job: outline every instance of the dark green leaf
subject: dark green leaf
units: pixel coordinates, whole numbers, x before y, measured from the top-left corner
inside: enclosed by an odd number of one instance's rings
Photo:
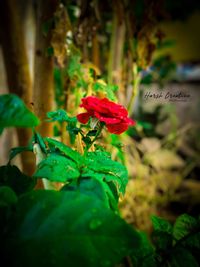
[[[36,132],[34,134],[34,143],[40,144],[39,145],[43,153],[47,153],[46,145],[45,144],[44,140],[40,134]]]
[[[67,128],[66,128],[69,134],[70,138],[70,143],[73,144],[75,143],[76,136],[80,131],[81,133],[81,129],[77,127],[76,126],[76,121],[75,123],[73,122],[68,122],[68,124]]]
[[[152,237],[151,235],[153,243],[155,246],[157,250],[165,251],[172,248],[173,240],[173,236],[166,232],[160,232],[162,231],[155,230],[154,232],[153,230]]]
[[[23,147],[17,147],[13,148],[10,150],[9,161],[11,161],[16,155],[25,151],[32,151],[33,148],[30,146],[25,146]]]
[[[151,218],[153,225],[155,231],[159,231],[169,233],[167,234],[172,234],[173,230],[173,228],[171,224],[167,221],[164,219],[154,215],[152,215]]]
[[[6,94],[0,96],[0,128],[2,129],[6,127],[33,127],[38,125],[39,123],[39,119],[30,111],[28,109],[23,102],[19,97],[13,94]]]
[[[11,219],[10,227],[4,248],[10,248],[6,251],[3,251],[7,266],[13,267],[18,266],[26,266],[33,267],[37,266],[44,267],[52,267],[56,266],[63,267],[73,267],[77,266],[86,267],[112,267],[133,250],[137,248],[140,244],[140,238],[137,232],[118,216],[104,206],[98,198],[94,198],[78,192],[54,191],[46,191],[38,190],[23,196],[19,200],[15,216]]]
[[[154,245],[155,243],[156,248],[160,250],[164,250],[168,249],[172,247],[172,243],[173,239],[172,234],[173,228],[171,224],[167,221],[162,218],[152,215],[151,218],[153,224],[154,230],[152,234],[152,238]]]
[[[163,266],[180,267],[199,267],[199,265],[191,253],[187,250],[183,248],[179,247],[178,246],[171,254],[167,264]]]
[[[97,130],[92,130],[88,132],[87,135],[88,136],[95,136],[97,132]]]
[[[7,186],[2,186],[1,184],[0,189],[0,207],[4,206],[8,206],[14,204],[18,203],[17,202],[17,197],[15,193],[11,188]]]
[[[82,171],[81,178],[90,178],[93,180],[98,180],[100,183],[106,195],[109,202],[109,207],[113,210],[117,212],[118,212],[118,198],[119,198],[117,190],[115,185],[111,182],[105,182],[105,180],[106,174],[96,172],[88,168],[84,168]]]
[[[82,158],[80,154],[74,150],[72,149],[68,146],[54,139],[49,138],[45,138],[46,141],[51,145],[55,146],[59,151],[63,153],[69,158],[78,164],[81,164],[82,160]]]
[[[84,137],[82,137],[82,141],[87,145],[90,145],[92,143],[92,139],[91,141],[90,137],[86,136]]]
[[[67,158],[61,155],[54,153],[52,153],[46,157],[43,161],[41,161],[37,167],[37,169],[33,176],[35,177],[42,178],[46,178],[51,181],[59,182],[63,182],[70,181],[70,180],[78,178],[80,175],[79,171],[78,171],[76,163],[70,159]]]
[[[68,116],[66,111],[61,109],[60,110],[49,112],[48,111],[47,116],[50,120],[48,121],[52,122],[50,121],[68,122],[77,122],[77,118],[76,117],[72,117]]]
[[[5,227],[7,226],[7,222],[10,217],[12,213],[12,209],[17,202],[17,197],[13,190],[9,187],[5,186],[0,186],[0,239],[2,243],[3,234],[4,236],[5,232]]]
[[[100,181],[94,178],[84,178],[86,179],[81,179],[79,183],[77,185],[77,182],[68,184],[63,187],[62,190],[71,191],[78,191],[89,196],[97,197],[100,201],[101,200],[104,205],[108,208],[110,208],[109,198],[108,197],[106,191],[104,187]]]
[[[34,179],[22,173],[16,166],[7,165],[5,166],[1,166],[0,169],[0,186],[8,186],[13,189],[14,192],[18,195],[22,194],[33,189],[36,183]]]
[[[179,216],[176,221],[174,225],[173,231],[173,235],[175,239],[175,240],[179,240],[183,239],[182,244],[187,245],[191,247],[196,247],[200,249],[200,220],[193,217],[189,215],[185,214],[184,214],[180,216]]]
[[[147,233],[139,232],[141,239],[141,245],[135,250],[133,252],[131,256],[133,264],[133,266],[138,267],[156,267],[155,250],[149,240],[146,234]]]

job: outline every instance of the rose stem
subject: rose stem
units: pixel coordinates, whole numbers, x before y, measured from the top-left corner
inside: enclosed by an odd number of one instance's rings
[[[101,122],[99,127],[94,138],[90,144],[88,145],[86,145],[85,149],[85,153],[86,151],[87,153],[90,148],[94,143],[97,139],[101,133],[102,130],[105,124]]]

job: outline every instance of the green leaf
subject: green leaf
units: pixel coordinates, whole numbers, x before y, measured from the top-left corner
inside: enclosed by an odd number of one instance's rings
[[[107,195],[106,191],[104,187],[100,181],[94,178],[93,179],[89,178],[85,178],[85,179],[82,177],[79,182],[78,185],[76,182],[72,181],[72,183],[65,185],[62,189],[62,190],[71,191],[78,191],[89,196],[96,197],[100,200],[101,200],[104,205],[108,208],[110,208],[109,199]]]
[[[41,148],[42,152],[46,154],[47,152],[46,146],[44,140],[46,139],[42,138],[42,137],[39,133],[35,132],[34,135],[33,139],[34,137],[34,143],[35,143],[39,144],[40,148]]]
[[[187,245],[191,247],[195,247],[200,249],[200,220],[193,217],[189,215],[185,214],[184,214],[180,216],[179,216],[176,221],[174,225],[173,231],[173,235],[176,241],[183,239],[182,244]]]
[[[49,144],[54,146],[61,152],[65,154],[65,156],[66,156],[78,164],[81,164],[82,160],[82,158],[80,154],[74,150],[72,149],[68,146],[54,139],[49,138],[45,138],[45,139]]]
[[[154,231],[153,232],[151,236],[152,240],[152,241],[155,246],[157,250],[162,251],[166,251],[171,249],[173,244],[173,239],[172,235],[168,234],[167,232],[163,232],[156,230]]]
[[[54,121],[65,122],[63,121],[68,122],[77,122],[77,118],[76,117],[72,117],[68,116],[66,111],[62,109],[59,110],[50,112],[47,113],[47,117],[51,120],[49,120],[50,122]]]
[[[8,165],[0,167],[0,186],[8,186],[18,195],[20,195],[26,192],[30,191],[35,187],[36,183],[36,182],[33,178],[28,176],[24,174],[19,170],[17,166],[12,165],[8,164]]]
[[[173,230],[173,228],[171,224],[167,221],[164,219],[154,215],[152,215],[151,218],[153,225],[155,231],[159,231],[164,232],[170,234],[172,234]]]
[[[94,171],[89,169],[90,168],[84,168],[84,170],[82,170],[81,177],[82,178],[90,178],[93,180],[98,180],[102,187],[106,195],[109,202],[109,207],[116,212],[118,212],[118,198],[119,198],[117,190],[115,186],[115,185],[110,182],[105,182],[105,176],[107,175],[100,173],[98,173]]]
[[[28,109],[23,102],[19,97],[13,94],[6,94],[0,96],[0,128],[2,129],[6,127],[34,127],[38,125],[39,123],[39,119],[30,111]]]
[[[0,237],[1,243],[5,233],[5,229],[7,225],[7,223],[13,211],[13,207],[17,202],[17,197],[13,190],[9,187],[5,186],[0,186]]]
[[[199,265],[196,260],[191,253],[187,250],[183,248],[179,247],[174,250],[173,249],[173,253],[171,253],[170,258],[165,266],[178,267],[199,267]]]
[[[66,128],[69,134],[70,138],[70,143],[73,144],[75,143],[76,136],[80,131],[81,133],[81,129],[77,127],[76,126],[76,121],[75,123],[73,122],[68,122],[68,124],[67,128]]]
[[[7,186],[2,186],[1,184],[0,189],[0,207],[4,206],[8,206],[14,204],[18,203],[17,202],[17,197],[15,193],[11,188]]]
[[[59,182],[63,182],[70,181],[70,180],[78,178],[80,175],[79,171],[78,171],[76,163],[70,159],[67,158],[61,155],[54,153],[50,153],[45,159],[41,161],[37,167],[37,169],[33,176],[35,177],[42,178],[46,178],[51,181]]]
[[[133,252],[131,256],[133,264],[133,266],[138,267],[154,267],[156,266],[155,251],[154,247],[153,247],[148,238],[145,232],[139,232],[141,239],[141,245],[135,250]]]
[[[153,225],[154,229],[152,234],[152,238],[154,245],[155,243],[156,248],[160,250],[164,250],[168,249],[172,247],[172,243],[173,239],[172,234],[173,228],[171,224],[167,221],[162,218],[152,215],[151,218]]]
[[[22,147],[17,147],[13,148],[10,150],[9,161],[10,161],[17,155],[25,151],[31,151],[34,149],[30,146],[20,146]]]
[[[37,190],[23,196],[19,200],[15,215],[12,218],[8,227],[8,235],[3,253],[7,266],[13,267],[18,266],[26,266],[33,267],[37,266],[44,267],[52,267],[56,266],[63,267],[73,267],[77,266],[86,267],[112,267],[119,262],[133,250],[137,248],[140,244],[140,237],[137,232],[118,216],[104,206],[99,199],[87,196],[78,192],[72,192],[60,191],[62,192]]]
[[[85,161],[85,165],[90,169],[98,173],[105,174],[104,176],[103,176],[106,182],[110,182],[112,181],[115,185],[117,189],[118,192],[123,194],[125,193],[125,189],[128,182],[128,176],[127,169],[120,163],[112,160],[109,154],[105,152],[101,151],[97,151],[95,152],[89,152],[86,154]]]
[[[91,144],[92,142],[91,138],[88,136],[84,136],[83,135],[82,140],[86,145],[87,146]]]

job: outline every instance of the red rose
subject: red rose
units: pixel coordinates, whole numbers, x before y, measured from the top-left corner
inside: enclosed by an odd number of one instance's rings
[[[100,99],[96,97],[92,96],[88,96],[88,97],[82,99],[82,103],[79,107],[83,107],[88,111],[77,115],[77,120],[85,125],[88,121],[90,117],[97,118],[100,122],[104,122],[105,123],[107,128],[110,133],[119,134],[127,130],[129,125],[133,125],[136,123],[132,119],[128,118],[128,113],[126,109],[121,105],[120,105],[108,100],[107,98]]]

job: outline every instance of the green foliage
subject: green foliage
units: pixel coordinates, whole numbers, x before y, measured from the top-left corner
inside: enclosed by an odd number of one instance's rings
[[[11,94],[0,95],[0,125],[1,133],[5,127],[33,127],[38,125],[39,123],[39,119],[31,112],[30,112],[22,101],[18,96]]]
[[[74,144],[76,136],[80,130],[80,129],[76,127],[77,122],[77,118],[76,117],[72,117],[68,116],[67,112],[65,110],[61,109],[56,111],[50,112],[47,113],[47,117],[51,120],[48,121],[52,122],[57,121],[60,123],[65,122],[67,122],[67,129],[69,133],[70,137],[70,140],[72,144]]]
[[[118,152],[117,155],[119,159],[120,159],[123,164],[125,163],[125,161],[124,152],[122,148],[123,148],[123,144],[122,144],[119,136],[114,134],[112,134],[110,135],[111,139],[111,143],[113,147],[114,145],[115,149],[116,147]],[[128,133],[130,133],[130,129],[135,129],[132,127],[130,127],[128,131]]]
[[[161,218],[156,216],[153,216],[151,217],[154,229],[154,231],[164,232],[170,234],[172,234],[173,228],[171,224],[167,221]]]
[[[37,167],[34,177],[41,178],[45,178],[51,181],[58,182],[68,182],[65,187],[66,191],[68,185],[70,189],[73,186],[82,190],[82,179],[85,185],[87,178],[87,184],[93,186],[95,183],[97,192],[104,190],[104,199],[106,203],[109,203],[110,208],[116,211],[118,210],[117,205],[120,194],[124,194],[125,192],[126,185],[128,181],[128,176],[126,168],[121,164],[115,161],[113,161],[108,153],[104,151],[86,152],[82,157],[80,154],[64,144],[56,140],[49,138],[45,138],[45,140],[48,144],[50,150],[46,158],[41,161]],[[93,181],[89,181],[92,179]]]
[[[50,112],[47,113],[47,117],[48,117],[50,122],[56,121],[61,122],[77,122],[77,121],[76,117],[72,117],[68,116],[66,111],[62,109],[59,110]]]
[[[67,71],[68,74],[71,79],[76,76],[76,77],[81,78],[82,78],[83,73],[82,72],[82,67],[80,63],[80,55],[76,55],[78,54],[71,56],[69,62],[68,66]]]
[[[95,171],[96,173],[101,175],[102,179],[106,181],[106,182],[110,182],[114,183],[118,192],[123,194],[125,193],[125,189],[128,181],[128,174],[126,168],[121,164],[119,162],[113,161],[108,153],[103,151],[97,151],[93,152],[88,152],[86,155],[85,160],[85,164],[89,170]],[[86,174],[84,175],[87,175],[87,171],[86,169]]]
[[[18,166],[11,166],[9,163],[8,165],[0,167],[0,187],[3,186],[7,186],[11,188],[17,195],[20,195],[26,192],[31,191],[34,187],[36,183],[34,179],[22,173],[17,167]]]
[[[17,147],[13,148],[10,150],[9,161],[10,161],[16,156],[21,153],[25,151],[32,151],[32,146],[23,146],[21,147]]]
[[[121,260],[124,256],[129,255],[131,251],[138,247],[140,243],[139,235],[118,216],[108,209],[107,210],[97,198],[88,196],[79,192],[74,192],[64,191],[60,192],[50,191],[40,191],[31,192],[20,197],[14,213],[6,232],[6,241],[5,246],[11,249],[4,253],[5,260],[8,266],[53,266],[67,266],[72,267],[76,266],[91,267],[95,267],[113,266]]]
[[[200,218],[197,219],[193,217],[186,214],[183,214],[177,219],[173,229],[173,236],[176,241],[178,241],[184,239],[187,235],[187,237],[183,243],[186,247],[187,246],[194,248],[194,247],[200,249]]]
[[[143,267],[156,266],[154,267],[161,266],[177,267],[188,266],[199,266],[197,255],[199,254],[200,246],[199,248],[200,240],[200,224],[199,217],[197,220],[193,217],[186,214],[184,214],[178,217],[173,227],[168,221],[163,219],[156,216],[152,216],[153,227],[154,227],[152,234],[152,239],[154,247],[148,244],[147,239],[143,239],[142,248],[144,248],[143,252],[138,251],[138,253],[132,258],[136,263],[136,267],[139,262],[142,265],[138,265]],[[194,253],[194,248],[196,249]]]
[[[41,137],[38,133],[34,133],[33,137],[27,147],[18,147],[11,151],[10,160],[20,152],[33,149],[33,144],[38,144],[41,149],[42,156],[35,173],[32,177],[25,175],[14,165],[0,166],[0,246],[1,260],[5,266],[34,266],[49,267],[58,266],[109,267],[113,267],[122,262],[127,256],[133,266],[140,267],[174,267],[199,266],[198,255],[200,251],[200,218],[194,218],[185,214],[180,216],[173,225],[160,217],[152,216],[153,230],[150,242],[146,235],[137,231],[120,218],[118,210],[118,200],[121,194],[124,195],[128,179],[128,174],[126,168],[118,162],[112,160],[110,154],[100,147],[96,146],[96,151],[90,152],[86,150],[91,146],[87,146],[83,155],[64,144],[54,139]],[[79,131],[84,138],[88,138],[92,144],[100,134],[103,124],[83,135],[82,129],[76,128],[77,121],[75,117],[69,117],[64,110],[48,113],[49,121],[67,122],[69,128],[74,128],[74,138]],[[52,181],[65,183],[60,191],[46,190],[33,190],[35,185],[35,178],[45,178]],[[6,123],[0,124],[2,128],[7,126],[16,125],[17,114],[12,121],[10,115],[16,109],[14,104],[7,113],[2,112]],[[21,117],[26,122],[27,118],[36,118],[23,105]],[[121,146],[118,139],[113,139],[113,143],[117,146]],[[25,126],[31,126],[34,120]]]
[[[186,249],[182,248],[183,247],[179,247],[175,249],[174,249],[172,254],[170,256],[169,254],[169,259],[167,260],[165,265],[163,266],[181,267],[186,267],[190,266],[195,267],[199,267],[199,265],[195,258],[193,256],[191,252]]]
[[[54,139],[50,138],[45,138],[45,140],[49,145],[53,146],[61,152],[68,158],[75,162],[75,163],[80,164],[82,162],[82,158],[80,154],[79,153],[68,146]]]
[[[141,244],[137,249],[133,255],[131,255],[132,261],[134,266],[137,267],[154,267],[156,266],[155,249],[148,238],[146,234],[142,232],[140,232]]]
[[[40,162],[35,173],[34,172],[34,177],[46,178],[51,181],[60,182],[65,182],[69,181],[73,179],[77,179],[78,178],[80,174],[78,170],[77,169],[77,165],[71,160],[64,156],[60,155],[57,153],[50,153],[44,160]]]
[[[73,181],[69,184],[67,184],[60,190],[70,191],[74,191],[79,192],[86,195],[98,198],[102,203],[103,206],[104,204],[106,208],[110,208],[111,204],[110,205],[110,200],[106,191],[105,188],[104,184],[102,183],[98,180],[94,178],[86,178],[81,180],[77,182],[79,183]]]
[[[109,85],[102,83],[98,82],[94,82],[96,83],[93,83],[93,90],[96,92],[101,92],[106,93],[107,96],[110,100],[115,101],[116,101],[116,96],[115,94],[118,89],[118,86],[114,85]]]
[[[0,187],[0,226],[0,249],[1,247],[1,243],[3,239],[4,231],[7,226],[7,222],[8,222],[12,214],[13,210],[13,208],[17,202],[17,197],[13,190],[10,187],[2,185]]]

